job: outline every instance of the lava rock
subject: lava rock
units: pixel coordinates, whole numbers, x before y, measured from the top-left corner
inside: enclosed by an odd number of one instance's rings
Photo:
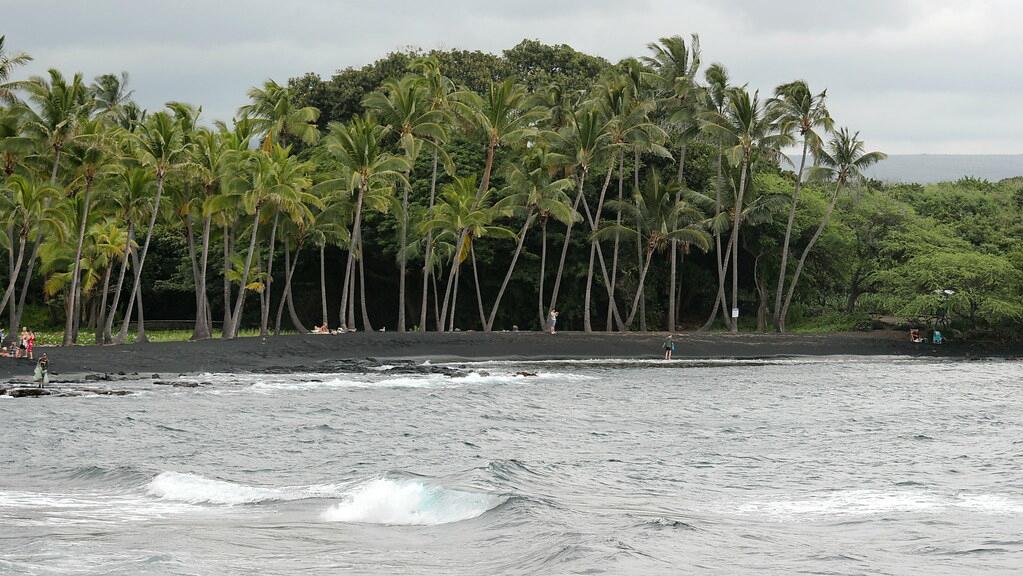
[[[28,397],[34,397],[47,396],[52,395],[50,391],[44,388],[15,388],[7,391],[8,395],[15,398]]]

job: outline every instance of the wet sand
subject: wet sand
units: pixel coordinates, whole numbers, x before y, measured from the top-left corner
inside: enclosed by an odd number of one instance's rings
[[[47,352],[52,375],[117,374],[172,374],[214,372],[315,371],[320,364],[339,360],[369,358],[444,361],[615,358],[635,359],[661,357],[665,333],[599,333],[561,332],[554,336],[537,332],[371,333],[332,335],[302,335],[193,342],[154,343],[142,345],[59,347],[37,348],[37,353]],[[903,332],[874,332],[829,334],[758,334],[690,333],[677,336],[676,358],[755,358],[811,355],[900,355],[948,357],[1023,356],[1022,346],[979,343],[935,345],[910,343]],[[0,358],[0,380],[30,377],[35,365],[32,361]]]

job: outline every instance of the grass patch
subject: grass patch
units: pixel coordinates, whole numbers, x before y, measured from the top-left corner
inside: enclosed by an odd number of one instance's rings
[[[146,330],[146,336],[150,342],[172,342],[189,340],[192,334],[192,330]],[[46,345],[59,346],[63,342],[63,330],[51,330],[49,331],[36,331],[36,346]],[[79,332],[78,345],[96,345],[95,333],[90,331]],[[239,333],[239,337],[254,337],[259,335],[259,329],[242,329]],[[136,332],[130,330],[126,343],[134,343],[137,336]],[[219,331],[213,331],[212,338],[220,338],[223,334]],[[296,334],[296,331],[281,331],[282,335]]]

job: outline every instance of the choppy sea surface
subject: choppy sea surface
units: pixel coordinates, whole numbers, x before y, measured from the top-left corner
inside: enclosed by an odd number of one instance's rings
[[[1016,362],[833,357],[758,361],[480,363],[469,377],[366,374],[204,375],[210,386],[178,389],[145,381],[115,383],[137,393],[127,396],[0,400],[0,574],[232,575],[267,574],[886,574],[909,575],[1017,574],[1023,571],[1023,364]]]

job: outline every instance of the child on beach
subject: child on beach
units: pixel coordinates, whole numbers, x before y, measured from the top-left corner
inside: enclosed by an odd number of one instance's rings
[[[676,345],[673,339],[673,335],[669,334],[663,344],[664,354],[664,360],[672,360],[672,355],[676,348]]]

